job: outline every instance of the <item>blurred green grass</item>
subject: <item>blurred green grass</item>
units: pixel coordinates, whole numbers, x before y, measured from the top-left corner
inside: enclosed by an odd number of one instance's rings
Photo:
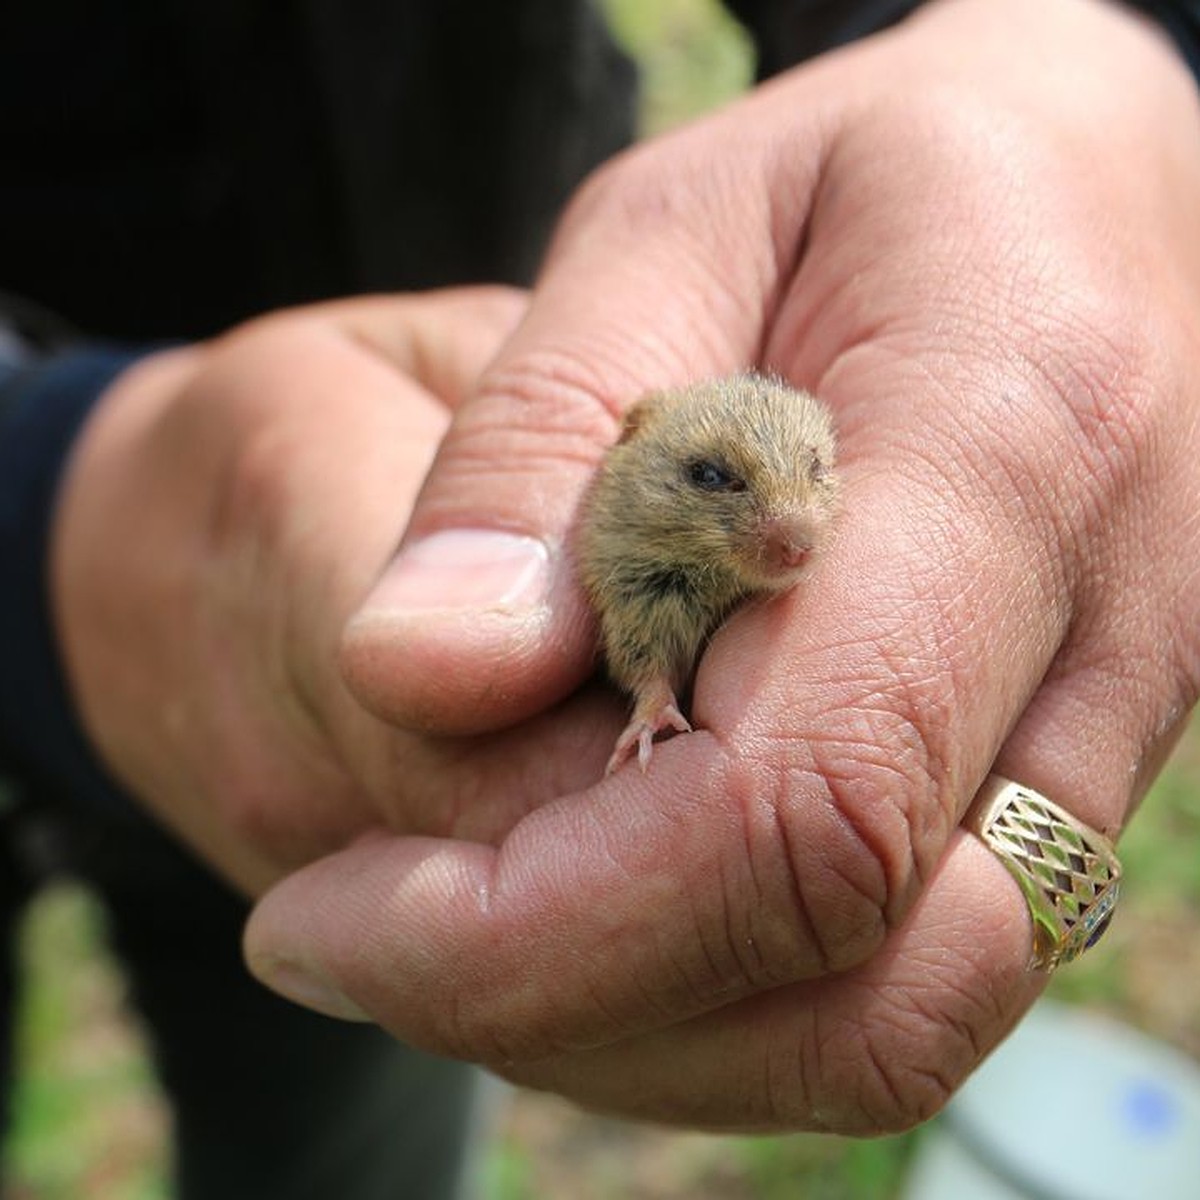
[[[68,882],[48,887],[27,912],[20,936],[19,959],[24,984],[15,1027],[16,1081],[12,1101],[13,1119],[4,1154],[4,1195],[12,1200],[160,1200],[170,1194],[167,1183],[169,1116],[151,1067],[143,1035],[126,1002],[124,981],[104,941],[104,913],[86,890]]]
[[[16,1035],[19,1074],[4,1157],[4,1185],[9,1200],[167,1200],[169,1188],[169,1114],[155,1082],[141,1033],[126,1004],[120,974],[105,949],[102,913],[83,891],[70,886],[52,889],[35,904],[24,927],[21,952],[27,980]],[[506,1113],[488,1164],[490,1200],[894,1200],[919,1133],[857,1142],[813,1135],[770,1138],[722,1138],[671,1132],[588,1116],[553,1098],[518,1092]],[[1095,951],[1056,976],[1050,992],[1061,999],[1101,1009],[1180,1047],[1200,1060],[1200,1005],[1195,982],[1200,976],[1200,734],[1192,727],[1121,844],[1128,883],[1113,929]],[[644,67],[642,128],[651,135],[737,95],[754,74],[749,41],[714,0],[605,0],[616,33]]]
[[[639,64],[642,78],[641,131],[649,137],[738,95],[751,83],[754,71],[754,47],[745,32],[715,0],[604,0],[603,6],[614,34]]]

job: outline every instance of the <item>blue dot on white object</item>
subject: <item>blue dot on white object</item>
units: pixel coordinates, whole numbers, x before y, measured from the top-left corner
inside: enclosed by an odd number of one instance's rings
[[[1155,1082],[1143,1079],[1131,1081],[1125,1088],[1121,1096],[1121,1109],[1126,1124],[1132,1135],[1149,1138],[1160,1137],[1169,1134],[1179,1122],[1181,1115],[1179,1107],[1172,1093]]]

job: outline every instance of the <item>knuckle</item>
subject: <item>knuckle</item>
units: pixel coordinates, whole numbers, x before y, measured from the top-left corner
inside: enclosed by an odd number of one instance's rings
[[[569,524],[580,489],[615,436],[617,421],[613,382],[600,363],[589,361],[586,354],[540,347],[525,352],[489,372],[474,399],[459,410],[443,442],[434,470],[427,478],[412,528],[424,532],[460,524],[463,505],[478,505],[483,493],[493,524],[516,530],[528,529],[532,513],[541,529],[564,528]]]
[[[827,773],[795,768],[771,771],[752,805],[765,816],[777,871],[765,873],[771,857],[758,854],[755,872],[764,901],[754,907],[759,915],[753,943],[758,957],[772,963],[773,970],[793,979],[845,969],[862,961],[877,949],[886,931],[887,886],[877,840],[843,818]],[[776,919],[783,913],[783,928],[768,926],[768,916]]]
[[[914,666],[920,655],[883,655],[886,679],[856,686],[856,696],[822,734],[807,737],[804,763],[777,747],[726,774],[723,789],[743,814],[746,872],[756,898],[748,932],[739,925],[729,932],[730,952],[739,955],[748,979],[774,983],[847,969],[868,959],[906,912],[940,855],[953,822],[957,751],[953,747],[957,685],[951,668],[940,671]]]
[[[674,230],[682,206],[689,202],[688,190],[674,186],[680,180],[680,171],[666,169],[674,158],[673,147],[679,143],[677,136],[651,145],[636,146],[610,159],[591,173],[569,203],[560,226],[561,236],[568,238],[579,227],[600,225],[623,229],[630,238]]]
[[[752,993],[826,972],[828,956],[812,910],[819,902],[809,891],[810,873],[797,867],[806,850],[794,843],[803,820],[790,814],[811,782],[738,757],[728,760],[714,791],[722,795],[740,828],[726,843],[721,859],[697,876],[698,893],[692,909],[707,916],[696,925],[694,940],[705,956],[704,980],[695,992],[728,991],[730,983]],[[713,879],[719,880],[722,889],[715,905],[711,903]],[[686,973],[693,979],[701,977],[701,970],[694,968]]]
[[[461,410],[445,441],[457,460],[467,467],[485,465],[489,472],[506,463],[517,472],[564,465],[593,468],[618,428],[620,404],[613,394],[621,391],[621,382],[602,355],[592,356],[585,347],[562,348],[539,346],[521,353],[488,372],[475,399]]]
[[[917,885],[914,814],[924,809],[930,785],[920,764],[908,762],[889,749],[911,736],[912,723],[896,718],[886,706],[873,711],[859,710],[858,719],[878,730],[863,741],[824,742],[817,748],[815,756],[824,785],[831,822],[842,831],[840,860],[827,863],[828,878],[841,881],[842,889],[854,888],[874,910],[874,926],[868,939],[862,929],[856,940],[849,929],[842,932],[843,944],[833,961],[844,966],[846,954],[854,952],[851,962],[860,961],[901,917]],[[846,901],[836,890],[826,901],[836,913]],[[880,745],[889,747],[886,761],[882,760]],[[824,858],[831,858],[831,847],[825,847]]]
[[[951,1018],[946,1009],[945,996],[936,990],[940,985],[958,1000],[959,992],[943,984],[901,984],[851,997],[846,1005],[819,1011],[788,1054],[775,1054],[773,1059],[790,1064],[787,1073],[774,1075],[769,1096],[772,1114],[782,1125],[805,1123],[839,1134],[866,1135],[901,1133],[928,1120],[942,1109],[985,1054],[974,1019]],[[866,1016],[858,1000],[866,1000]]]
[[[831,969],[840,969],[865,959],[903,916],[941,852],[951,824],[954,799],[948,782],[955,775],[946,738],[953,725],[951,691],[938,676],[918,674],[908,664],[845,713],[840,737],[829,734],[811,740],[810,751],[819,799],[820,830],[814,831],[811,810],[792,818],[798,832],[786,836],[784,844],[800,848],[789,856],[796,888],[805,901],[805,910]]]
[[[613,439],[618,422],[603,398],[612,394],[599,367],[585,366],[582,356],[540,348],[489,372],[475,398],[458,410],[427,479],[409,529],[410,536],[461,525],[464,507],[474,514],[485,504],[489,523],[513,530],[568,528],[584,483]]]
[[[1042,315],[1030,330],[1028,360],[1070,419],[1065,430],[1085,456],[1084,465],[1105,490],[1122,490],[1155,443],[1155,367],[1147,348],[1154,339],[1140,317],[1100,279],[1075,292],[1069,306],[1061,304],[1053,315]]]
[[[512,355],[483,378],[479,400],[468,409],[468,416],[486,425],[495,425],[499,415],[508,429],[543,435],[583,439],[590,452],[612,440],[620,418],[620,406],[613,394],[623,380],[615,354],[585,345],[571,348],[540,344]]]
[[[539,1056],[544,1048],[536,1039],[522,1037],[496,1020],[478,990],[467,987],[450,990],[434,1017],[431,1046],[439,1053],[462,1059],[500,1066],[522,1062]]]
[[[911,1022],[898,1021],[898,1027],[881,1035],[873,1031],[861,1039],[853,1094],[854,1102],[846,1116],[859,1132],[900,1133],[926,1121],[943,1108],[955,1090],[954,1083],[937,1063],[941,1053],[930,1053],[930,1043],[937,1040],[935,1031],[925,1028],[918,1030],[910,1028]],[[896,1052],[896,1034],[915,1038],[921,1042],[922,1053]]]
[[[1023,355],[1030,371],[1035,402],[1026,446],[1008,452],[1020,460],[1009,480],[1024,479],[1011,488],[1022,496],[1021,510],[1027,517],[1034,509],[1069,591],[1078,596],[1104,565],[1104,545],[1118,530],[1128,533],[1145,501],[1145,481],[1160,473],[1169,440],[1164,424],[1171,406],[1162,402],[1157,369],[1146,349],[1154,338],[1128,306],[1098,285],[1075,295],[1070,311],[1043,318],[1025,333]],[[1028,487],[1028,480],[1046,481],[1038,488]]]

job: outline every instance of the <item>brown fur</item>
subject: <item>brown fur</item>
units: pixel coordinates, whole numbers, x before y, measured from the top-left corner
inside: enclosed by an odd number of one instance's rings
[[[634,718],[609,766],[614,769],[637,741],[644,767],[653,734],[664,727],[687,728],[673,698],[686,685],[703,644],[736,605],[752,594],[785,590],[796,582],[808,553],[822,542],[836,501],[833,429],[827,409],[813,397],[774,379],[745,374],[646,396],[630,409],[621,437],[604,461],[585,500],[577,545],[580,575],[599,618],[603,649],[612,679],[635,697]]]

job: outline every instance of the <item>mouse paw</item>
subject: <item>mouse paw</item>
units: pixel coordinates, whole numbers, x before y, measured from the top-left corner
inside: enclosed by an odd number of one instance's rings
[[[631,720],[619,738],[606,767],[605,776],[611,775],[633,755],[635,748],[640,769],[645,772],[652,756],[654,738],[658,733],[668,730],[679,732],[691,732],[692,727],[680,710],[672,690],[666,683],[658,683],[639,694]]]

